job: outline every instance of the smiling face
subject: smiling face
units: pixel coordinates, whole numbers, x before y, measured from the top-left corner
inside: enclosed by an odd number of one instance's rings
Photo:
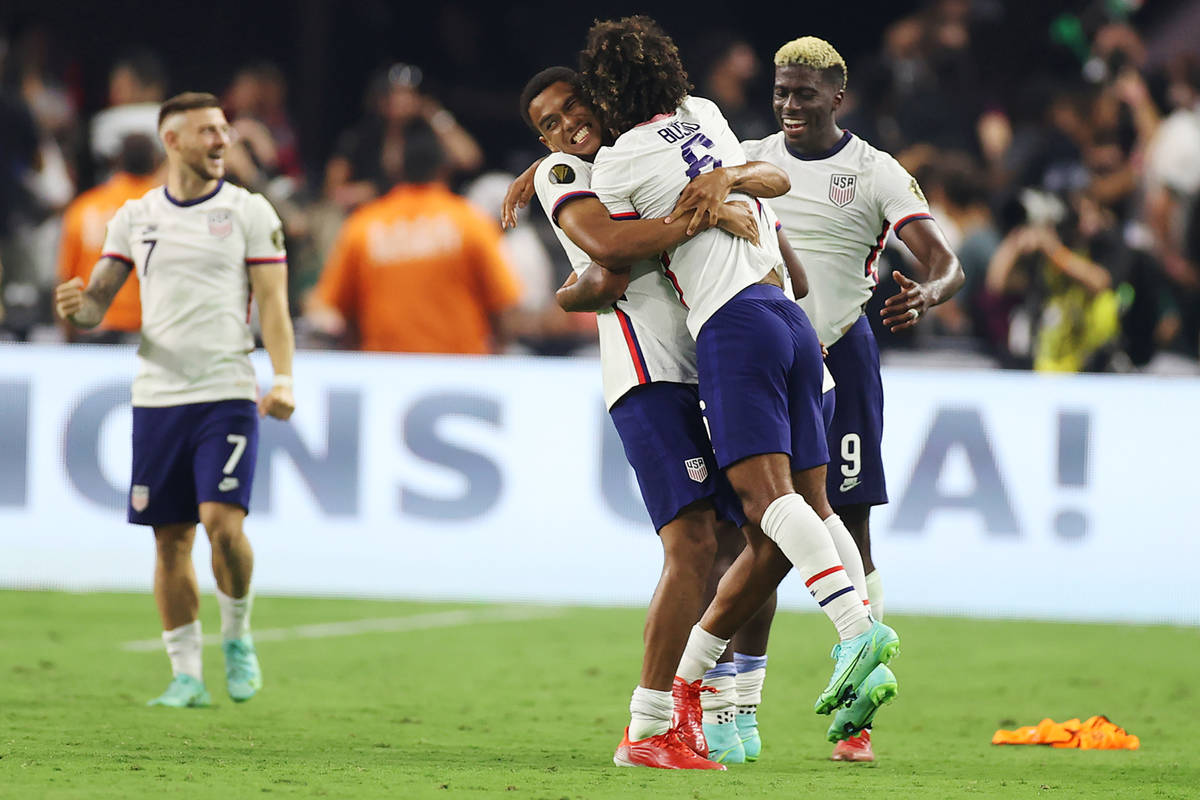
[[[567,153],[590,161],[601,146],[601,127],[591,107],[581,101],[575,88],[567,81],[558,81],[550,85],[531,100],[528,109],[529,117],[541,135],[540,139],[551,151]]]
[[[178,113],[164,122],[164,142],[167,152],[202,179],[208,181],[222,178],[225,173],[225,152],[230,143],[230,128],[221,108],[197,108]]]
[[[799,65],[777,66],[773,94],[774,113],[789,145],[801,152],[818,152],[833,146],[840,135],[833,116],[842,103],[844,92],[825,72]]]

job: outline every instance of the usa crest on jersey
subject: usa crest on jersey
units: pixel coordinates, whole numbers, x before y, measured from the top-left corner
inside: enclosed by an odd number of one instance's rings
[[[829,200],[839,207],[844,207],[853,201],[855,195],[856,175],[835,174],[830,177]]]
[[[697,458],[688,459],[684,462],[689,478],[695,482],[699,483],[703,483],[708,476],[707,466],[703,457],[695,457]]]
[[[227,237],[232,233],[233,227],[232,211],[229,209],[220,209],[208,212],[208,227],[209,233],[218,238],[222,239]]]
[[[149,487],[145,485],[133,485],[131,489],[131,494],[130,499],[132,508],[137,512],[141,512],[145,511],[149,503]]]

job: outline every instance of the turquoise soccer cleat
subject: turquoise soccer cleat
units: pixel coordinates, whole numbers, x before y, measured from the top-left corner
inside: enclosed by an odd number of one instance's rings
[[[870,725],[879,708],[894,698],[898,692],[898,681],[887,665],[879,664],[855,690],[855,698],[849,705],[838,710],[828,731],[827,737],[829,741],[835,742],[853,737]]]
[[[831,656],[836,662],[833,674],[827,687],[822,691],[814,705],[814,711],[819,714],[828,714],[834,709],[850,701],[856,687],[866,679],[876,666],[887,663],[899,653],[900,640],[894,630],[879,621],[873,621],[872,627],[862,634],[847,641],[838,643],[833,649]]]
[[[188,675],[181,674],[175,676],[163,694],[147,702],[147,706],[160,706],[176,708],[183,708],[187,707],[196,708],[210,706],[210,696],[202,682]]]
[[[250,699],[263,685],[261,670],[251,636],[247,635],[239,639],[223,641],[222,648],[225,657],[227,689],[230,696],[235,702],[244,702]]]
[[[745,763],[746,755],[738,727],[735,722],[713,724],[703,723],[703,729],[709,750],[708,757],[710,761],[727,764],[734,763]]]
[[[736,717],[736,724],[743,746],[746,762],[754,762],[759,759],[762,749],[762,744],[755,713],[738,713]]]

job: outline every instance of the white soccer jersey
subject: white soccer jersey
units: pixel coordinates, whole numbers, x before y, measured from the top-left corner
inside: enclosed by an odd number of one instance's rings
[[[286,262],[281,222],[266,198],[222,181],[212,194],[183,203],[172,199],[164,187],[155,188],[142,197],[125,203],[110,222],[102,254],[131,264],[139,277],[142,318],[139,372],[131,387],[134,406],[165,406],[256,397],[256,379],[248,357],[255,344],[248,324],[250,293],[248,269],[254,265]]]
[[[719,166],[735,166],[745,163],[744,151],[715,104],[702,98],[688,96],[674,114],[654,119],[621,135],[612,147],[602,148],[596,156],[592,189],[615,217],[662,217],[670,213],[686,184],[695,176]],[[718,229],[710,229],[677,246],[664,261],[664,271],[689,309],[688,327],[694,338],[708,318],[742,289],[759,281],[779,262],[762,243],[757,246]],[[731,199],[752,200],[744,196],[734,195]]]
[[[633,265],[629,285],[623,297],[615,304],[613,312],[597,314],[605,404],[610,408],[634,386],[651,382],[698,383],[695,344],[686,328],[687,310],[681,303],[656,262],[642,261]],[[541,205],[553,223],[554,230],[576,274],[582,274],[592,259],[557,226],[557,211],[567,202],[580,197],[596,197],[591,188],[592,165],[573,155],[554,153],[547,157],[535,172],[535,188]]]
[[[928,204],[916,181],[895,159],[848,132],[828,153],[812,156],[796,155],[787,149],[782,131],[767,138],[743,143],[747,158],[771,163],[786,171],[792,181],[789,193],[772,200],[772,207],[782,222],[786,237],[803,262],[809,280],[810,294],[800,301],[826,347],[833,344],[857,320],[877,283],[876,260],[890,229],[898,231],[911,220],[930,218]]]

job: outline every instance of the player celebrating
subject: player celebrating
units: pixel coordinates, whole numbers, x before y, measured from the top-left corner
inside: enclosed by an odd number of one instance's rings
[[[664,570],[648,612],[642,677],[630,703],[631,719],[626,738],[614,759],[619,765],[707,769],[718,768],[712,761],[740,762],[747,759],[732,707],[733,675],[712,679],[728,684],[724,695],[728,720],[703,725],[706,740],[692,718],[671,726],[674,692],[698,694],[699,686],[673,680],[690,627],[698,617],[717,548],[715,504],[722,515],[742,523],[736,501],[717,487],[720,479],[699,411],[694,343],[686,328],[686,313],[657,261],[637,260],[665,253],[687,238],[688,221],[681,218],[668,227],[657,221],[614,221],[590,189],[591,161],[601,146],[603,133],[590,107],[577,97],[575,72],[558,66],[534,75],[521,94],[521,115],[552,153],[536,167],[533,184],[575,271],[557,295],[561,306],[570,311],[597,311],[605,398],[664,548]],[[732,187],[774,196],[787,189],[780,170],[747,164],[727,171]],[[758,216],[742,205],[723,205],[710,217],[731,232],[757,240]],[[593,257],[607,264],[634,263],[629,273],[620,277],[592,262]]]
[[[723,654],[729,639],[794,565],[840,635],[833,675],[814,706],[820,714],[852,701],[857,689],[874,667],[890,660],[900,647],[896,632],[872,618],[842,560],[857,561],[852,539],[837,535],[825,494],[825,465],[828,461],[821,405],[823,371],[820,344],[803,311],[783,293],[775,266],[780,254],[710,229],[679,245],[664,270],[688,312],[687,326],[696,339],[700,395],[716,458],[741,500],[747,517],[766,535],[749,534],[748,546],[720,584],[716,597],[690,636],[678,674],[686,681],[697,680]],[[714,103],[688,95],[689,85],[674,44],[651,19],[641,16],[594,24],[581,57],[583,84],[604,122],[619,138],[596,156],[592,189],[613,215],[667,215],[690,180],[716,167],[744,163],[743,151]]]
[[[860,550],[872,616],[883,619],[882,583],[871,556],[869,524],[870,507],[888,502],[881,457],[883,398],[877,344],[863,310],[877,283],[875,262],[890,230],[902,240],[929,274],[926,283],[916,283],[897,271],[892,274],[902,290],[885,302],[882,322],[894,333],[913,326],[929,308],[950,298],[963,284],[963,270],[932,217],[918,183],[891,157],[837,126],[835,114],[843,99],[847,78],[846,63],[830,43],[815,37],[801,37],[782,46],[775,55],[774,111],[781,131],[763,140],[743,142],[747,157],[774,163],[789,174],[792,189],[773,202],[788,239],[807,267],[811,292],[800,302],[829,351],[826,362],[839,390],[830,434],[835,465],[828,470],[827,491],[835,513],[844,520]],[[873,761],[868,731],[838,743],[833,756],[835,760]],[[830,730],[830,737],[845,737],[843,714]],[[875,687],[887,683],[886,666],[876,678]]]
[[[175,707],[203,707],[211,702],[202,677],[202,645],[197,582],[191,555],[197,520],[209,535],[220,611],[228,693],[236,702],[250,699],[263,683],[250,631],[252,550],[242,528],[250,500],[257,443],[256,378],[248,357],[254,346],[247,313],[251,292],[259,305],[263,339],[275,373],[273,388],[258,402],[258,413],[286,420],[294,409],[291,372],[294,345],[286,292],[286,256],[281,222],[265,198],[223,182],[230,129],[215,95],[188,92],[165,101],[159,112],[159,133],[167,155],[167,184],[123,205],[109,225],[102,256],[85,288],[78,277],[56,287],[56,308],[60,316],[83,329],[96,326],[131,270],[137,270],[143,312],[138,374],[133,383],[133,458],[128,520],[153,527],[156,541],[155,598],[164,628],[163,638],[174,676],[166,691],[148,704]]]

